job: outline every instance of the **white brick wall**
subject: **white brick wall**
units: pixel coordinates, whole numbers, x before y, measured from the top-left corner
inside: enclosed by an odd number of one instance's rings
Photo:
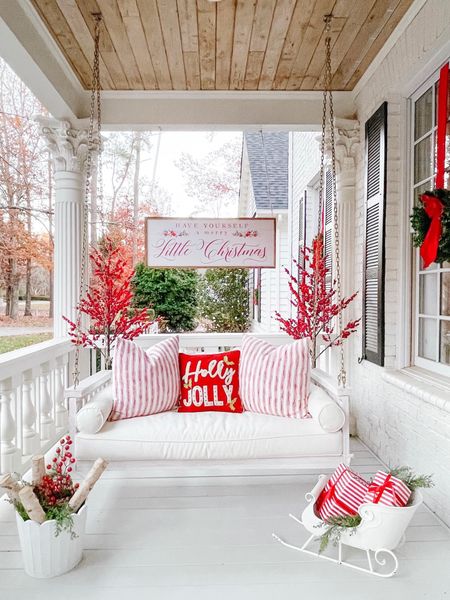
[[[409,315],[403,313],[401,298],[401,270],[405,268],[401,250],[401,228],[406,226],[409,198],[407,164],[408,96],[431,75],[435,67],[426,68],[427,64],[433,64],[450,38],[450,2],[439,0],[428,0],[356,97],[357,117],[361,124],[361,142],[356,175],[357,188],[356,192],[355,271],[356,275],[355,288],[361,288],[364,191],[364,123],[384,100],[388,101],[388,154],[386,232],[386,338],[385,343],[386,367],[403,367],[401,330],[408,325]],[[366,361],[359,365],[356,360],[361,350],[361,338],[359,333],[353,340],[352,373],[352,395],[351,410],[355,418],[358,436],[388,465],[408,464],[418,472],[433,473],[436,487],[425,493],[427,504],[445,521],[450,525],[450,414],[383,380],[381,368]]]
[[[383,375],[387,370],[405,367],[403,356],[408,354],[402,346],[405,328],[409,325],[410,315],[403,312],[401,280],[411,286],[411,278],[408,272],[403,280],[405,262],[402,250],[402,230],[408,232],[409,197],[407,164],[409,159],[406,143],[409,125],[408,98],[446,59],[445,48],[449,48],[450,32],[450,0],[428,0],[374,72],[355,95],[357,117],[361,125],[361,142],[356,162],[356,195],[354,239],[348,240],[345,246],[354,255],[355,290],[361,290],[363,245],[365,164],[364,157],[364,123],[384,101],[388,101],[388,134],[386,230],[386,285],[385,308],[386,312],[385,369],[364,361],[358,365],[362,344],[360,332],[351,338],[349,345],[351,382],[351,409],[358,436],[384,461],[391,466],[406,464],[418,472],[433,473],[436,486],[424,494],[428,505],[450,526],[450,413],[427,402],[410,392],[384,380]],[[318,168],[318,156],[311,153],[316,134],[295,133],[293,138],[292,177],[292,249],[298,238],[295,216],[298,212],[298,198],[307,182]],[[361,296],[357,300],[356,314],[361,314]]]

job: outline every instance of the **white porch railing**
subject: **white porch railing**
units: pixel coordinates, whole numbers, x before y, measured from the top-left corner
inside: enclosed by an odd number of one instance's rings
[[[45,453],[68,428],[68,411],[63,390],[71,383],[70,376],[73,363],[74,347],[68,339],[55,339],[18,350],[0,355],[0,473],[15,471],[22,473],[28,468],[32,455],[36,453]],[[83,376],[89,375],[85,367]]]

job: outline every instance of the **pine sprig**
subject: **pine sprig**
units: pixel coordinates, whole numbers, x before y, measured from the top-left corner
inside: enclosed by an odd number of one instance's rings
[[[63,531],[69,532],[72,540],[78,537],[76,533],[73,529],[74,524],[73,513],[72,509],[70,508],[68,504],[64,504],[60,505],[57,505],[46,510],[46,514],[47,520],[56,520],[55,538]]]
[[[330,542],[335,546],[339,543],[343,532],[349,532],[351,535],[355,533],[356,529],[361,523],[361,517],[358,513],[357,515],[335,516],[331,517],[325,522],[329,527],[321,537],[320,542],[319,553],[322,553],[328,546]]]
[[[434,483],[432,479],[432,475],[416,475],[410,467],[406,466],[399,466],[401,467],[396,467],[390,470],[390,474],[394,477],[400,480],[413,492],[419,488],[430,488],[434,486]]]

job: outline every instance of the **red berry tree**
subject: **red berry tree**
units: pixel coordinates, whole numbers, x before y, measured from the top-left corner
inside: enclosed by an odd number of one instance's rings
[[[149,308],[135,309],[131,307],[133,295],[131,289],[131,283],[134,276],[134,270],[129,267],[126,260],[122,255],[122,249],[107,237],[99,246],[91,251],[90,256],[92,274],[88,291],[77,307],[83,315],[87,316],[88,326],[84,327],[63,316],[69,324],[69,334],[74,344],[97,349],[104,355],[106,369],[110,369],[112,358],[111,353],[115,340],[120,337],[131,340],[141,334],[154,322],[150,317]]]
[[[326,277],[329,271],[326,267],[326,258],[323,246],[323,236],[319,234],[313,241],[313,248],[305,248],[302,252],[304,265],[294,261],[298,271],[296,276],[286,268],[285,270],[289,277],[289,287],[291,294],[291,303],[295,310],[295,316],[291,318],[283,318],[279,312],[275,312],[275,318],[280,324],[281,329],[294,339],[311,338],[310,352],[312,361],[314,367],[319,356],[331,346],[341,345],[345,339],[355,332],[361,320],[349,321],[339,332],[336,322],[338,317],[356,297],[357,292],[346,298],[336,301],[337,292],[335,280],[327,290]],[[317,353],[317,341],[320,336],[327,344],[321,351]]]

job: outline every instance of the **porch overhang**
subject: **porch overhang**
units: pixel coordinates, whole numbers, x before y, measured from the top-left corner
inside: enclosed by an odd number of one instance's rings
[[[262,129],[309,130],[317,128],[321,120],[321,91],[125,91],[104,91],[102,95],[102,118],[105,129],[218,130]],[[90,93],[83,88],[56,44],[31,6],[21,0],[15,2],[1,2],[0,25],[0,54],[55,118],[64,121],[70,121],[75,128],[85,128],[89,113]],[[351,91],[335,92],[334,99],[336,116],[344,118],[353,118],[355,110]]]
[[[321,121],[321,92],[317,87],[312,91],[254,90],[250,91],[216,90],[189,91],[185,90],[106,90],[103,95],[103,122],[106,129],[131,129],[138,128],[172,130],[202,129],[207,130],[257,129],[314,130]],[[18,0],[13,2],[0,0],[0,53],[55,118],[72,122],[73,127],[82,128],[89,114],[89,93],[81,83],[60,47],[54,39],[30,0]],[[355,118],[355,89],[351,91],[335,91],[335,116],[346,119]],[[415,0],[389,39],[393,38],[420,8],[424,0]]]

